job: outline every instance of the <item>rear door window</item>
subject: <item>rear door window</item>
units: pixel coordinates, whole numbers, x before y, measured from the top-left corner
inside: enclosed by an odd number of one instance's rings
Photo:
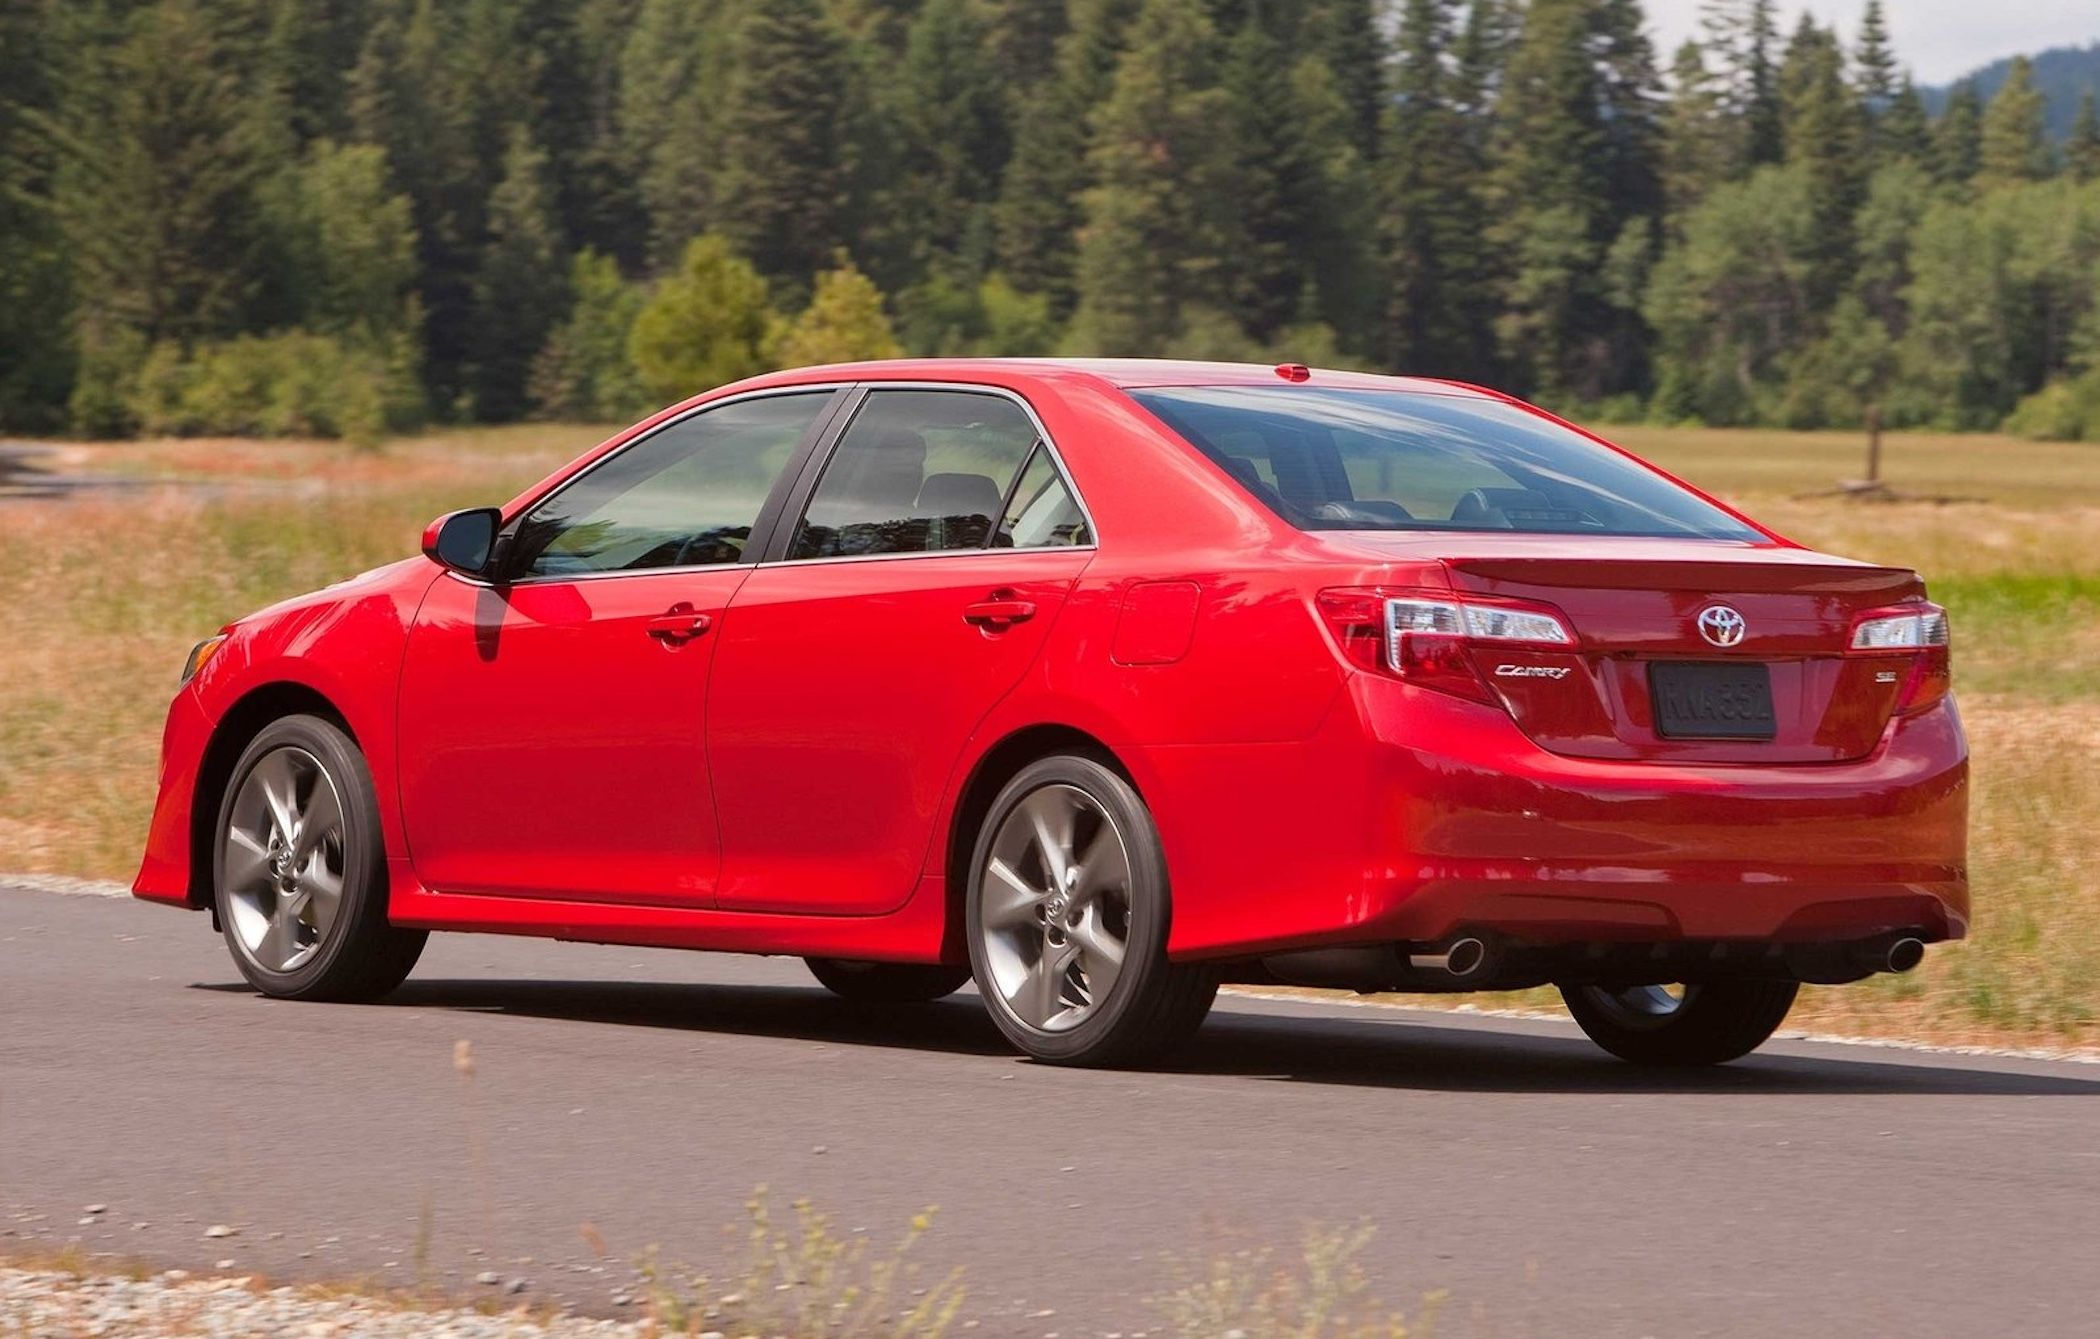
[[[797,526],[787,556],[799,560],[908,554],[982,549],[990,543],[1017,475],[1036,447],[1039,435],[1029,414],[1004,396],[957,390],[875,390],[868,395],[834,450]]]

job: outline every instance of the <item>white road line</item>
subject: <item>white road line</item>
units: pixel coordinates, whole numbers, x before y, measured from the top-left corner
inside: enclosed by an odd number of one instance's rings
[[[29,891],[86,896],[123,897],[132,895],[129,886],[120,882],[43,874],[14,874],[0,873],[0,888],[16,888]]]
[[[2100,1048],[2025,1048],[1938,1044],[1891,1038],[1855,1036],[1783,1029],[1774,1035],[1779,1040],[1886,1049],[1906,1052],[2100,1065]],[[1320,997],[1265,992],[1256,988],[1226,987],[1223,993],[1235,997],[1294,1004],[1395,1011],[1417,1015],[1426,1020],[1454,1015],[1555,1023],[1575,1031],[1576,1025],[1565,1014],[1540,1010],[1488,1008],[1468,1003],[1442,1007],[1402,1003],[1376,997]]]

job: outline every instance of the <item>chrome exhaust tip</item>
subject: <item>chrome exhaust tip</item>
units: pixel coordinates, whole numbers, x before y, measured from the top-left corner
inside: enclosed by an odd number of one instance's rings
[[[1486,964],[1488,956],[1485,943],[1477,937],[1466,936],[1452,941],[1441,949],[1408,955],[1409,967],[1419,970],[1441,970],[1458,979],[1471,977],[1479,973]]]
[[[1895,940],[1889,945],[1882,969],[1890,973],[1907,973],[1919,965],[1924,955],[1924,944],[1918,938],[1906,936]]]

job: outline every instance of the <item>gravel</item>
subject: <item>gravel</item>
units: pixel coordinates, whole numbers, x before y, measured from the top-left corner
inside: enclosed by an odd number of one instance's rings
[[[38,1269],[0,1268],[0,1333],[11,1339],[74,1339],[78,1336],[106,1336],[110,1339],[642,1339],[644,1326],[634,1323],[525,1313],[493,1314],[457,1309],[417,1309],[387,1300],[284,1287],[266,1288],[245,1277],[197,1278],[177,1269],[142,1279]]]

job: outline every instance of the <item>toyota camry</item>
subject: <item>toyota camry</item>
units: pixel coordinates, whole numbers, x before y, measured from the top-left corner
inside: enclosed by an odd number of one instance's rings
[[[508,503],[439,517],[414,556],[237,620],[193,649],[171,708],[139,897],[210,913],[245,979],[267,996],[369,1000],[404,981],[431,931],[499,932],[611,943],[801,956],[825,988],[870,1008],[933,1000],[972,982],[1000,1032],[1030,1057],[1074,1064],[1141,1063],[1194,1031],[1223,981],[1430,993],[1557,985],[1577,1022],[1605,1049],[1635,1063],[1710,1064],[1747,1054],[1778,1029],[1803,982],[1842,983],[1915,966],[1926,946],[1966,933],[1966,743],[1950,688],[1948,619],[1913,572],[1814,553],[1587,432],[1502,394],[1454,383],[1280,367],[1168,362],[902,361],[784,371],[706,393],[619,434]]]

